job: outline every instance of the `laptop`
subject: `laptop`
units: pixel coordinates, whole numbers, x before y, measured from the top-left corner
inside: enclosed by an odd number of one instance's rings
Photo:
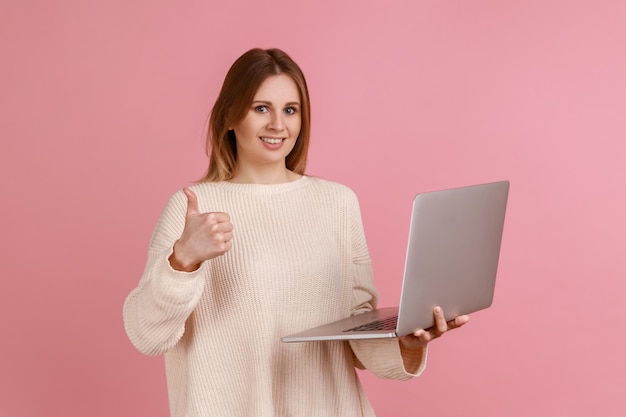
[[[509,181],[495,182],[418,194],[414,199],[410,227],[404,274],[399,307],[381,308],[280,338],[284,342],[396,338],[412,333],[417,329],[427,329],[434,325],[433,306],[442,306],[447,321],[459,316],[487,308],[492,304],[509,188]]]

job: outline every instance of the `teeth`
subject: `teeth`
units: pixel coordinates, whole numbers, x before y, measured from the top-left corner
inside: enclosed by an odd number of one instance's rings
[[[281,138],[277,138],[261,137],[261,140],[267,143],[272,144],[277,144],[281,142],[282,142],[283,139]]]

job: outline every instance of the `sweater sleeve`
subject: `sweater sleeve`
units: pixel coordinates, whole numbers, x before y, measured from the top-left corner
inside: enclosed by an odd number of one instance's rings
[[[349,342],[356,359],[354,364],[361,369],[367,369],[379,377],[401,380],[406,380],[419,375],[424,369],[426,365],[427,348],[410,349],[403,347],[398,338],[392,339],[370,340],[353,340]],[[351,204],[351,224],[353,259],[353,267],[352,316],[375,309],[377,304],[378,294],[373,281],[373,272],[365,237],[358,201],[354,195]]]
[[[173,250],[173,245],[182,233],[186,208],[186,198],[180,190],[172,196],[167,204],[156,225],[151,238],[146,267],[137,287],[130,292],[124,304],[123,313],[125,329],[132,344],[140,351],[148,355],[161,355],[176,345],[185,332],[185,323],[195,308],[201,297],[208,274],[206,262],[196,271],[188,273],[175,270],[170,266],[168,259]]]

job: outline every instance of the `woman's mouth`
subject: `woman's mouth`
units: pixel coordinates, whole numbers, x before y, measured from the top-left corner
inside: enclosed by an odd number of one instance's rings
[[[266,143],[271,144],[278,144],[282,142],[285,138],[280,138],[264,137],[260,137],[261,140]]]

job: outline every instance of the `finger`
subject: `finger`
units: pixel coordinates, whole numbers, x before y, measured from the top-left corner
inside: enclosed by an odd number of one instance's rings
[[[187,198],[187,215],[193,214],[197,214],[199,213],[198,202],[196,194],[190,189],[186,187],[182,189]]]
[[[443,310],[441,307],[437,306],[433,309],[434,314],[435,324],[434,329],[435,327],[436,333],[437,332],[441,334],[448,330],[448,324],[445,319]]]
[[[218,222],[216,223],[212,223],[211,227],[211,231],[215,233],[224,233],[231,232],[233,231],[233,227],[232,223],[228,222]]]
[[[216,223],[223,223],[230,222],[230,217],[227,213],[221,212],[211,212],[210,214],[209,212],[210,220]]]
[[[224,241],[219,244],[218,249],[220,254],[223,254],[229,251],[232,247],[232,241]]]
[[[469,321],[469,316],[465,315],[464,315],[456,317],[454,320],[452,320],[447,323],[450,330],[451,329],[461,327]]]
[[[214,236],[215,240],[219,242],[228,242],[232,240],[233,236],[233,234],[229,232],[225,233],[219,233]]]
[[[428,343],[432,338],[431,334],[427,331],[422,329],[417,329],[413,334],[413,336],[420,340],[421,342]]]
[[[427,343],[422,340],[414,335],[415,334],[410,334],[399,338],[402,344],[402,345],[408,348],[413,348],[422,347],[426,345]]]

